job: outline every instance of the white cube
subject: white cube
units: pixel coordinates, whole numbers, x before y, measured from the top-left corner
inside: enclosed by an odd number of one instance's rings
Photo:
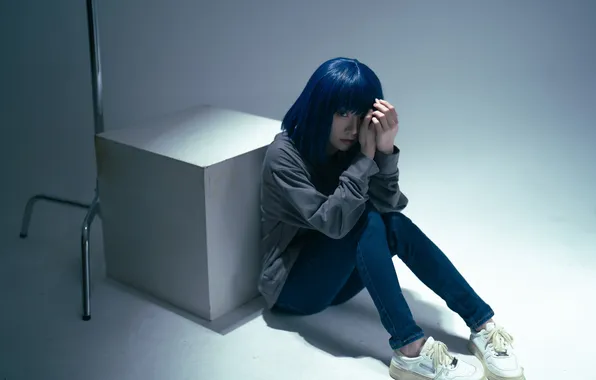
[[[260,248],[260,171],[266,148],[280,130],[280,121],[210,106],[200,106],[152,120],[130,128],[110,131],[96,135],[96,147],[99,193],[107,276],[207,320],[214,320],[256,297],[261,261]]]

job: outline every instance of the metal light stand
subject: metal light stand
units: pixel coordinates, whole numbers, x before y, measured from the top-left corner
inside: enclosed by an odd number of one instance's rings
[[[43,194],[39,194],[34,196],[29,199],[26,205],[22,222],[20,237],[25,238],[27,237],[33,206],[37,201],[42,200],[69,206],[84,208],[88,210],[83,222],[81,236],[82,270],[82,282],[83,320],[87,321],[91,319],[90,310],[90,246],[89,242],[90,236],[90,229],[96,215],[99,215],[99,205],[100,207],[97,180],[96,178],[95,194],[91,204],[87,204],[54,196]],[[93,104],[94,116],[94,127],[95,135],[102,133],[104,129],[103,120],[102,89],[102,84],[99,43],[99,37],[94,0],[86,0],[90,55],[92,74]]]

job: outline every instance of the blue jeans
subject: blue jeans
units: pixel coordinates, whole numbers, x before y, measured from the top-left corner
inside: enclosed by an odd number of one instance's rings
[[[348,235],[341,239],[333,239],[314,231],[307,234],[305,244],[285,283],[274,309],[296,314],[307,315],[319,312],[332,305],[338,305],[351,299],[363,289],[367,289],[379,313],[383,326],[390,335],[389,344],[395,350],[423,337],[424,333],[414,320],[409,307],[402,293],[392,261],[392,256],[397,255],[421,281],[445,301],[448,307],[460,316],[471,329],[479,328],[494,315],[492,310],[475,292],[442,251],[407,217],[401,213],[380,214],[369,208]]]

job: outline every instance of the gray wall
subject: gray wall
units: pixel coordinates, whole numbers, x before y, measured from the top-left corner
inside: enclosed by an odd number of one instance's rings
[[[280,119],[299,93],[314,69],[323,61],[334,56],[356,57],[376,71],[385,86],[386,98],[398,107],[401,129],[397,141],[402,150],[402,185],[412,200],[410,211],[439,219],[441,213],[469,209],[468,214],[487,223],[495,214],[554,221],[564,219],[593,238],[596,230],[596,157],[595,144],[596,64],[596,2],[555,0],[426,2],[383,0],[372,2],[335,0],[322,2],[257,0],[204,2],[187,0],[97,0],[100,20],[106,129],[124,128],[132,122],[203,102]],[[0,74],[2,200],[7,209],[2,222],[14,229],[27,196],[42,190],[83,200],[92,198],[95,174],[90,77],[84,0],[4,0],[0,2],[0,40],[3,51]]]

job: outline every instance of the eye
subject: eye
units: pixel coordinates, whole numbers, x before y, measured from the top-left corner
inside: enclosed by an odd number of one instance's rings
[[[349,116],[348,112],[342,111],[338,111],[337,114],[341,117],[349,117]]]

